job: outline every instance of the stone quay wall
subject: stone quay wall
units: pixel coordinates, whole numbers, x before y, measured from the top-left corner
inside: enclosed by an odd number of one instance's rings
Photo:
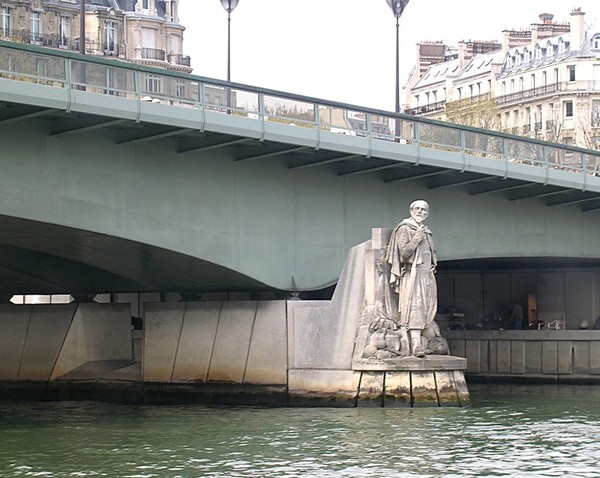
[[[444,332],[453,355],[467,358],[466,377],[473,381],[508,381],[512,382],[527,381],[577,383],[600,383],[600,330],[494,330],[484,331],[459,330]]]
[[[430,358],[417,359],[417,367],[407,358],[406,364],[387,366],[364,364],[357,368],[355,345],[365,303],[365,280],[371,281],[372,268],[365,269],[365,257],[372,257],[372,247],[370,241],[351,249],[332,301],[217,301],[145,303],[143,331],[132,330],[130,306],[121,304],[7,305],[0,306],[0,397],[67,399],[83,398],[147,403],[194,401],[227,404],[362,406],[460,406],[468,404],[468,391],[464,382],[462,362],[449,371],[447,367],[429,366]]]

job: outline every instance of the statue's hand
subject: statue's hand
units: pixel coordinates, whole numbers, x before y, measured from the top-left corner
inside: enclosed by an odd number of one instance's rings
[[[419,227],[416,231],[413,237],[413,240],[418,243],[420,243],[423,239],[425,235],[424,228],[421,226],[419,226]]]

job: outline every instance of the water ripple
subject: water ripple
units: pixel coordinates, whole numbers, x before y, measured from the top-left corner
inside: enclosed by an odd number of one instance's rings
[[[210,408],[197,406],[163,407],[138,407],[85,402],[39,403],[0,402],[0,476],[87,477],[97,476],[143,478],[159,477],[266,478],[310,478],[349,477],[357,478],[462,477],[598,477],[596,457],[600,455],[600,413],[597,409],[600,391],[593,387],[471,386],[474,407],[463,409],[306,409]]]

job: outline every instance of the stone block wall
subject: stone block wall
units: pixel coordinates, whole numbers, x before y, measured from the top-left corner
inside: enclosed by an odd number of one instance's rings
[[[113,360],[126,360],[132,357],[130,308],[125,306],[90,304],[42,305],[11,305],[0,305],[0,381],[25,381],[40,382],[55,379],[81,365],[90,361]]]
[[[226,302],[207,302],[167,303],[147,304],[144,328],[144,346],[142,366],[142,380],[146,382],[176,383],[195,382],[226,382],[240,384],[287,385],[287,326],[285,301],[234,301]]]

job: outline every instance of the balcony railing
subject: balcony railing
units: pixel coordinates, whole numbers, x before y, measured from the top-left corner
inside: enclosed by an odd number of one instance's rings
[[[163,50],[152,48],[147,48],[145,47],[141,49],[141,55],[142,59],[164,61],[166,61],[166,54],[165,50]]]
[[[191,57],[180,54],[170,54],[169,57],[169,63],[177,65],[185,66],[190,67],[191,65]]]
[[[444,110],[446,102],[442,101],[408,109],[404,112],[407,114],[416,115],[420,115],[432,113],[436,113]]]
[[[59,34],[54,33],[48,34],[35,33],[25,29],[14,29],[10,30],[4,29],[0,29],[0,39],[6,39],[17,42],[27,44],[35,44],[52,48],[60,48],[72,50],[79,50],[79,39],[62,36]]]
[[[558,93],[585,92],[596,91],[600,93],[600,80],[592,81],[567,82],[555,83],[522,91],[500,96],[497,97],[498,104],[502,106],[513,103],[518,103],[525,100],[534,99]]]
[[[365,148],[365,154],[382,154],[381,158],[411,155],[423,157],[423,150],[436,150],[446,165],[453,164],[458,168],[481,168],[496,174],[513,174],[519,177],[538,178],[540,183],[550,180],[591,191],[600,191],[600,151],[587,149],[418,117],[362,107],[191,75],[184,75],[161,69],[110,61],[98,56],[79,54],[0,40],[0,87],[1,91],[17,91],[40,99],[51,98],[53,106],[61,102],[73,108],[80,100],[86,105],[93,104],[96,111],[103,106],[102,100],[91,101],[93,95],[103,95],[108,99],[107,114],[130,116],[131,112],[137,112],[137,121],[143,120],[145,114],[166,114],[176,119],[178,111],[185,112],[186,121],[194,121],[194,129],[203,130],[210,122],[229,123],[234,117],[239,127],[264,134],[267,129],[287,127],[291,138],[298,127],[303,141],[310,136],[318,144],[340,134],[354,137],[347,142]],[[173,109],[166,112],[166,106]]]

